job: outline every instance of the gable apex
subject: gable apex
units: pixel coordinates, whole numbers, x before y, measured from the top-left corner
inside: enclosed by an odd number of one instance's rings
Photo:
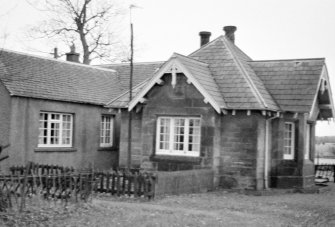
[[[214,93],[210,94],[201,81],[198,80],[200,75],[196,75],[193,71],[189,69],[192,65],[204,74],[209,77],[210,81],[211,75],[207,64],[179,54],[174,53],[166,63],[161,67],[147,84],[143,88],[130,102],[128,108],[129,111],[133,109],[155,84],[161,84],[161,78],[164,74],[168,73],[172,73],[172,81],[171,83],[174,88],[176,81],[177,73],[182,73],[188,78],[188,83],[193,84],[196,88],[204,97],[204,101],[208,102],[217,112],[217,113],[221,113],[221,109],[226,107],[222,97],[221,98],[217,90],[218,95]],[[214,86],[216,86],[214,80],[211,84]],[[217,87],[214,87],[214,91],[218,89]]]

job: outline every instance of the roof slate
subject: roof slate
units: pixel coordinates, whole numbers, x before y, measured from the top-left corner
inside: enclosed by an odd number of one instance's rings
[[[106,104],[106,107],[111,108],[124,108],[128,107],[129,101],[129,90],[119,96],[114,99],[113,99]],[[135,86],[134,87],[132,91],[132,97],[136,97],[138,93],[139,93],[149,80],[149,78],[141,83]]]
[[[261,79],[268,90],[277,102],[282,110],[287,111],[309,112],[311,110],[315,95],[317,94],[319,81],[321,76],[322,70],[325,64],[325,59],[295,59],[293,60],[283,60],[261,61],[255,61],[249,62],[250,65]]]
[[[209,68],[208,64],[201,62],[185,56],[178,54],[174,54],[179,61],[189,70],[192,75],[203,88],[204,88],[220,107],[226,107],[226,105],[218,86],[213,77],[209,69]]]
[[[192,58],[208,63],[211,72],[214,78],[229,109],[263,109],[278,110],[279,108],[266,89],[261,81],[246,62],[252,60],[225,37],[221,36],[206,45],[205,45],[195,52],[189,55]],[[265,101],[262,102],[263,98]]]
[[[74,63],[57,60],[38,57],[5,50],[0,50],[0,75],[0,79],[11,94],[10,95],[54,100],[94,104],[97,105],[104,105],[112,98],[120,94],[121,90],[117,80],[117,75],[115,71]]]
[[[170,59],[166,64],[171,60],[176,59],[187,69],[194,78],[205,90],[215,101],[219,106],[224,107],[225,103],[220,92],[218,87],[212,76],[207,64],[179,54],[175,53]],[[129,91],[128,91],[117,98],[108,103],[107,107],[112,107],[119,108],[128,106],[129,98]],[[134,98],[145,86],[149,79],[138,85],[134,87],[133,94]]]
[[[156,62],[152,62],[134,63],[133,68],[133,86],[136,86],[141,83],[147,79],[152,77],[157,70],[163,65],[164,61],[160,61]],[[130,67],[130,63],[123,63],[119,64],[116,64],[100,65],[100,67],[111,69],[117,71],[119,77],[120,83],[122,86],[123,91],[127,91],[129,88]]]
[[[179,54],[173,55],[186,69],[204,90],[204,94],[210,96],[222,109],[236,109],[310,112],[318,90],[318,86],[325,63],[325,59],[302,59],[282,60],[254,61],[241,50],[225,36],[221,36],[186,57]],[[102,65],[97,67],[38,57],[6,50],[0,50],[0,79],[11,95],[63,101],[85,103],[120,108],[127,106],[129,101],[129,83],[130,67],[129,63]],[[148,62],[146,63],[134,63],[133,84],[133,97],[140,93],[145,86],[167,62]]]

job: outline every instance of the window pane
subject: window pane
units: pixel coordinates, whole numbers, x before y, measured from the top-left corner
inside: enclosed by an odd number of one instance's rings
[[[39,130],[40,130],[38,143],[41,145],[60,146],[65,145],[71,145],[72,129],[72,115],[67,114],[51,113],[40,113],[40,115]]]
[[[101,117],[100,140],[100,144],[104,146],[105,145],[112,145],[113,141],[113,116],[103,116]]]
[[[181,118],[175,118],[174,121],[174,142],[173,149],[179,151],[185,150],[184,149],[184,143],[185,125],[185,119]]]
[[[200,152],[200,118],[173,117],[158,117],[157,134],[157,143],[158,155],[161,150],[162,154],[179,155],[187,155],[196,156],[200,154],[194,152]],[[189,153],[191,151],[194,153]]]
[[[284,159],[293,159],[294,157],[294,123],[288,122],[285,123],[284,134]]]

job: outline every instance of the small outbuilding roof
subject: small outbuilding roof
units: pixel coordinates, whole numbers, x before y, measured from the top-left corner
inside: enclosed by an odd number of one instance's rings
[[[133,86],[136,86],[154,75],[164,63],[163,61],[158,61],[156,62],[139,62],[134,64],[133,69]],[[111,69],[116,71],[118,75],[119,81],[122,86],[123,89],[127,90],[130,88],[129,87],[130,66],[129,62],[127,63],[118,63],[102,65],[98,66],[101,67]]]
[[[118,82],[117,73],[113,70],[107,69],[59,60],[44,58],[3,49],[0,49],[0,80],[4,85],[12,96],[18,96],[53,100],[93,104],[98,105],[105,105],[110,99],[119,95],[122,90]]]

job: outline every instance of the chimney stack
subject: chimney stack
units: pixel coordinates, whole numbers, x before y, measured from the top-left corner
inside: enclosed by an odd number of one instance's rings
[[[199,33],[200,37],[200,47],[201,47],[206,44],[210,41],[211,32],[206,31],[202,31]]]
[[[236,26],[226,26],[222,29],[225,31],[225,35],[233,44],[235,41],[235,37],[234,33],[237,29]]]
[[[54,49],[54,53],[53,54],[55,59],[58,59],[58,49],[56,46]]]
[[[75,46],[73,43],[72,46],[70,48],[70,52],[68,53],[66,53],[66,59],[67,61],[79,63],[79,53],[76,53],[75,50]]]

